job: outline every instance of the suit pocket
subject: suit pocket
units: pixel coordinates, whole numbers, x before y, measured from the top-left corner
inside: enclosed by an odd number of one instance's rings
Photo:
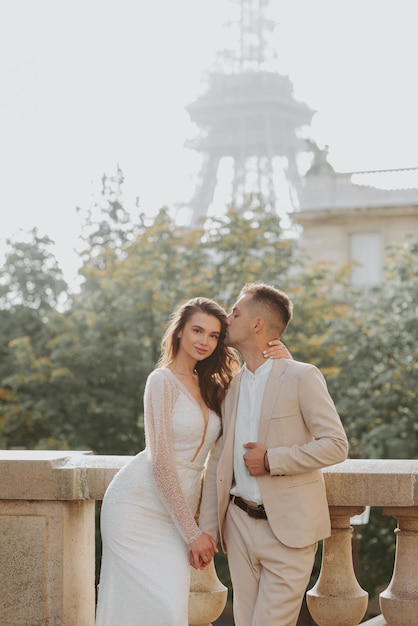
[[[300,416],[300,410],[297,404],[296,406],[294,402],[286,403],[286,406],[283,406],[283,404],[277,405],[275,408],[275,412],[272,413],[270,419],[274,420],[277,419],[292,419]]]
[[[309,442],[313,439],[306,427],[306,425],[300,413],[295,413],[277,414],[277,413],[270,418],[265,441],[268,442],[268,447],[290,447],[294,445],[302,445]]]

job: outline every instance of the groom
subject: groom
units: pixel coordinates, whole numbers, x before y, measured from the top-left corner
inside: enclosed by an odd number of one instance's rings
[[[269,285],[252,283],[244,286],[227,320],[228,325],[225,343],[239,351],[245,363],[230,385],[223,407],[223,433],[212,454],[204,482],[199,522],[202,530],[220,539],[223,550],[227,553],[234,598],[234,617],[236,626],[294,626],[297,621],[302,601],[312,570],[318,541],[330,535],[330,521],[322,468],[344,461],[348,450],[347,438],[322,374],[315,366],[288,359],[266,360],[263,353],[271,339],[281,337],[292,316],[292,304],[286,294]]]

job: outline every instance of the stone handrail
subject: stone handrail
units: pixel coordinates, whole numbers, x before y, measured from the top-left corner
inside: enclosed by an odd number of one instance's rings
[[[94,626],[95,603],[95,500],[101,500],[106,488],[113,476],[131,457],[118,456],[96,456],[88,452],[39,451],[0,451],[0,625],[5,626]],[[395,563],[391,583],[380,595],[381,616],[369,621],[370,626],[418,626],[418,460],[349,460],[324,471],[332,525],[332,536],[324,541],[321,573],[315,585],[307,594],[307,604],[312,617],[319,626],[357,626],[366,614],[368,600],[366,592],[360,588],[354,573],[351,544],[351,517],[362,512],[366,506],[383,506],[383,513],[397,518]],[[227,590],[219,581],[213,567],[202,572],[193,572],[189,606],[190,626],[207,626],[220,615],[225,605]]]
[[[381,507],[384,515],[389,515],[397,519],[395,563],[391,583],[380,595],[379,600],[382,615],[369,621],[370,626],[418,626],[418,460],[349,460],[325,470],[325,475],[332,530],[331,537],[324,541],[321,571],[315,586],[307,593],[307,602],[310,613],[319,626],[357,626],[366,613],[368,600],[367,593],[361,589],[355,577],[352,558],[351,537],[353,530],[350,524],[351,517],[360,514],[367,505]]]

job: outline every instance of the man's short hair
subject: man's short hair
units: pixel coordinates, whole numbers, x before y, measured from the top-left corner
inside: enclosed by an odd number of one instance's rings
[[[271,285],[263,283],[247,283],[241,290],[240,297],[247,295],[252,295],[249,307],[254,308],[258,305],[263,308],[264,317],[270,331],[281,336],[286,329],[292,317],[293,309],[293,304],[287,294]]]

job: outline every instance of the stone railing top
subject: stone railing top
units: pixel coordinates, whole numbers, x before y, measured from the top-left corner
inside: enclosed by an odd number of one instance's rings
[[[84,455],[91,455],[91,452],[71,451],[4,450],[0,452],[0,499],[29,500],[65,500],[84,499],[80,487],[80,478],[78,470],[61,477],[56,475],[53,470],[62,467],[70,460],[77,462],[82,459]]]
[[[90,451],[59,451],[17,450],[0,450],[0,499],[17,500],[67,500],[102,499],[105,489],[114,475],[131,457],[125,456],[115,456],[95,455]]]
[[[64,459],[80,457],[82,455],[92,455],[92,451],[79,451],[57,450],[39,450],[17,449],[4,450],[0,449],[0,462],[6,461],[33,461],[51,463]]]
[[[329,506],[352,506],[356,505],[385,506],[404,506],[409,507],[418,505],[418,460],[391,460],[369,459],[349,459],[344,462],[324,469]],[[344,480],[340,479],[344,475]]]
[[[117,471],[133,457],[126,456],[96,455],[88,451],[62,451],[0,450],[0,499],[59,500],[102,499],[107,486]],[[330,506],[376,506],[409,507],[418,506],[418,460],[349,459],[342,463],[325,469],[324,474]]]

